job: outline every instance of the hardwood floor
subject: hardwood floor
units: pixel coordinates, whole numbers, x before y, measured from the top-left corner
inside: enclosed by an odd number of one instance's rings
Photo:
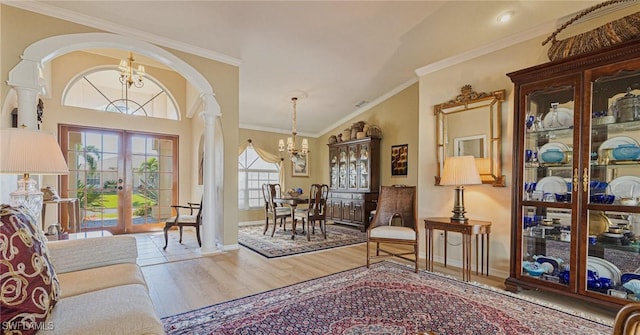
[[[200,256],[193,232],[186,231],[182,246],[171,239],[165,255],[166,263],[149,262],[149,258],[158,259],[156,253],[149,251],[155,247],[161,248],[164,244],[163,236],[160,247],[157,234],[138,234],[140,254],[139,262],[148,284],[153,302],[160,317],[174,315],[221,302],[238,298],[351,269],[365,265],[365,244],[356,245],[317,252],[272,259],[268,259],[252,251],[245,248],[204,257]],[[550,302],[612,323],[615,312],[588,305],[576,300],[550,295],[543,292],[524,292],[519,294]],[[504,289],[504,278],[476,276],[474,271],[470,280],[498,288]],[[445,268],[440,264],[435,264],[435,271],[461,279],[461,269],[449,266]],[[153,243],[144,243],[145,239],[150,239]],[[421,259],[421,270],[426,265]]]

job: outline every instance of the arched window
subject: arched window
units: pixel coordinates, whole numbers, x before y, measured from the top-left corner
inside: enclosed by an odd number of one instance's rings
[[[264,200],[262,195],[261,186],[266,183],[279,183],[279,169],[277,164],[273,163],[269,163],[260,158],[252,146],[248,146],[239,156],[238,165],[238,182],[239,200],[238,207],[245,210],[250,209],[255,209],[264,208]]]
[[[142,87],[130,86],[120,82],[120,71],[115,67],[101,67],[92,69],[78,75],[70,81],[64,91],[62,101],[63,105],[124,114],[179,120],[180,114],[176,101],[167,89],[158,81],[147,74],[144,75]]]

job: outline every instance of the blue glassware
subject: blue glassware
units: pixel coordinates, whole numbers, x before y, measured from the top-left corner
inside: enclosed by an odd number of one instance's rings
[[[533,152],[531,149],[526,149],[525,152],[525,160],[526,162],[530,162],[532,158]]]
[[[640,156],[640,147],[634,144],[621,144],[612,151],[613,157],[617,160],[637,160]]]
[[[535,116],[533,115],[529,115],[526,121],[526,125],[527,129],[530,129],[533,125],[535,120]]]
[[[590,289],[597,289],[601,287],[601,284],[599,280],[600,279],[597,272],[588,269],[587,274],[587,287]]]
[[[615,200],[615,195],[605,195],[604,198],[604,203],[607,204],[612,204]]]
[[[565,157],[565,156],[564,152],[560,151],[559,149],[551,148],[542,153],[540,156],[543,162],[548,163],[558,163],[563,161]]]
[[[605,193],[608,185],[606,182],[596,181],[595,180],[590,182],[590,188],[591,194],[594,194]]]
[[[591,203],[605,203],[605,194],[599,193],[595,193],[597,194],[592,194],[590,195],[590,199]]]

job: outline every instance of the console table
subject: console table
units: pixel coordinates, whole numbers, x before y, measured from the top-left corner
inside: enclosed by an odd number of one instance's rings
[[[80,223],[80,216],[79,203],[77,198],[62,198],[55,200],[49,200],[43,201],[42,211],[41,214],[42,226],[43,232],[45,229],[45,217],[47,205],[52,204],[64,204],[66,207],[68,215],[68,219],[66,227],[62,227],[68,232],[79,232],[81,228]]]
[[[481,247],[482,257],[480,258],[482,271],[479,273],[485,273],[485,264],[487,277],[489,273],[489,238],[491,222],[487,221],[471,220],[464,223],[456,222],[447,217],[437,217],[433,218],[428,218],[424,220],[426,233],[426,269],[433,272],[433,230],[440,230],[444,231],[444,265],[446,268],[447,262],[447,232],[456,232],[462,234],[462,255],[463,281],[469,281],[471,276],[471,240],[474,235],[476,239],[476,275],[478,275],[478,252],[479,236],[481,239]],[[485,247],[485,236],[486,238],[486,263],[484,253]]]

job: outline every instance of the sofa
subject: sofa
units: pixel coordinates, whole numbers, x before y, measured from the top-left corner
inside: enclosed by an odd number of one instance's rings
[[[3,204],[0,225],[0,248],[8,252],[2,261],[2,271],[10,275],[3,277],[3,286],[10,287],[6,291],[13,294],[3,294],[2,299],[2,333],[15,334],[71,335],[76,334],[164,334],[163,326],[154,309],[143,274],[136,263],[137,249],[135,236],[126,235],[56,241],[46,241],[37,247],[44,235],[39,232],[35,225],[25,224],[21,221],[32,221],[33,217],[23,215]],[[21,307],[34,301],[44,312],[30,310],[33,306]],[[25,278],[45,278],[38,284],[26,283]],[[29,251],[32,255],[24,256]]]

